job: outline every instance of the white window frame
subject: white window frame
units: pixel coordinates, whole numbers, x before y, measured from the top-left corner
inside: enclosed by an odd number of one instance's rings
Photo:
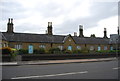
[[[47,47],[45,45],[41,45],[38,47],[43,48],[45,49]]]
[[[16,44],[14,48],[20,50],[18,49],[22,49],[22,45],[20,44]]]
[[[63,46],[61,45],[57,47],[61,50],[63,50]]]
[[[93,51],[94,50],[94,46],[90,46],[90,50]]]

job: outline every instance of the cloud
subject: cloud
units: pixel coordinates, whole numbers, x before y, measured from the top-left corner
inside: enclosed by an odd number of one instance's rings
[[[1,5],[3,16],[2,15],[1,26],[2,26],[0,29],[2,31],[6,31],[6,27],[7,19],[10,17],[14,18],[14,23],[15,31],[18,32],[28,32],[41,33],[45,33],[45,31],[47,28],[47,22],[51,21],[52,23],[53,21],[53,29],[54,34],[64,34],[66,35],[70,33],[73,34],[73,32],[79,32],[78,29],[79,24],[80,24],[84,25],[84,29],[86,30],[96,28],[96,27],[101,29],[103,27],[98,26],[98,23],[101,22],[106,19],[110,19],[112,17],[117,15],[118,11],[118,9],[117,2],[99,2],[95,0],[68,0],[70,1],[66,0],[2,0],[2,5]],[[100,24],[106,25],[104,23],[104,22]],[[112,31],[109,33],[113,33]],[[87,31],[88,33],[90,32],[88,31]],[[109,24],[108,22],[107,24]]]
[[[107,28],[107,36],[110,37],[110,34],[118,34],[117,33],[118,20],[118,16],[112,16],[112,17],[104,19],[98,22],[96,27],[89,28],[84,31],[86,32],[84,32],[86,36],[91,36],[89,35],[94,34],[98,37],[103,37],[104,35],[103,30],[104,32],[104,28]],[[111,32],[112,32],[113,33],[111,33]]]

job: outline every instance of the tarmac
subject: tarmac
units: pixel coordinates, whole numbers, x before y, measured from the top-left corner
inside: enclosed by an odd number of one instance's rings
[[[112,58],[104,58],[90,59],[73,59],[59,60],[44,60],[30,61],[22,61],[8,62],[4,62],[0,63],[0,66],[13,66],[26,65],[42,65],[55,64],[60,64],[73,63],[81,63],[92,62],[96,62],[107,61],[118,60],[114,57]]]

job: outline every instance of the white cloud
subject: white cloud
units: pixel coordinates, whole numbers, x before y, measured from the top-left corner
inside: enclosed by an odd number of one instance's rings
[[[71,10],[68,16],[70,20],[71,19],[74,20],[78,18],[82,18],[90,16],[90,7],[92,4],[93,3],[87,0],[82,1],[84,2],[78,3],[80,4],[75,7],[71,6],[73,7],[69,10]],[[75,6],[75,5],[74,4],[74,6]]]
[[[97,26],[95,27],[90,28],[85,30],[85,35],[87,36],[91,36],[89,35],[94,34],[99,37],[103,37],[104,33],[103,35],[104,28],[107,28],[107,36],[110,37],[110,34],[117,34],[118,20],[118,16],[112,16],[114,17],[107,18],[100,21],[99,21]]]
[[[94,1],[96,0],[2,0],[3,5],[0,7],[3,8],[3,14],[5,14],[2,19],[5,19],[0,22],[2,27],[0,29],[1,31],[5,31],[7,26],[6,27],[7,22],[7,18],[11,17],[14,18],[14,22],[15,32],[19,32],[44,33],[47,28],[47,23],[50,22],[48,21],[53,22],[53,29],[59,29],[59,31],[57,30],[52,31],[56,33],[53,34],[67,34],[76,31],[78,31],[77,25],[82,24],[86,26],[84,33],[87,36],[89,36],[94,33],[97,35],[95,36],[103,36],[103,30],[105,26],[109,32],[107,33],[116,33],[116,31],[114,28],[114,32],[109,29],[113,29],[110,27],[116,27],[115,23],[116,17],[112,17],[110,16],[114,16],[114,14],[116,14],[111,12],[116,12],[116,6],[113,6],[116,4],[112,4],[108,5],[110,3],[100,3],[102,4],[97,3],[97,5]],[[107,14],[106,9],[109,9]],[[102,18],[107,18],[107,19],[102,20],[104,19]],[[113,22],[112,20],[114,20],[114,24]],[[97,25],[96,27],[94,26]],[[110,18],[108,18],[109,16]],[[12,9],[9,9],[10,8]],[[98,30],[100,31],[97,31]],[[59,32],[61,33],[58,33]]]

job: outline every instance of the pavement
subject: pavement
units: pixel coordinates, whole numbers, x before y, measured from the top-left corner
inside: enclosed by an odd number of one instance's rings
[[[92,62],[98,62],[105,61],[118,60],[114,57],[112,58],[104,58],[90,59],[74,59],[60,60],[45,60],[31,61],[24,61],[10,62],[4,62],[0,63],[0,66],[13,66],[26,65],[41,65],[54,64],[58,64],[71,63],[79,63]]]

